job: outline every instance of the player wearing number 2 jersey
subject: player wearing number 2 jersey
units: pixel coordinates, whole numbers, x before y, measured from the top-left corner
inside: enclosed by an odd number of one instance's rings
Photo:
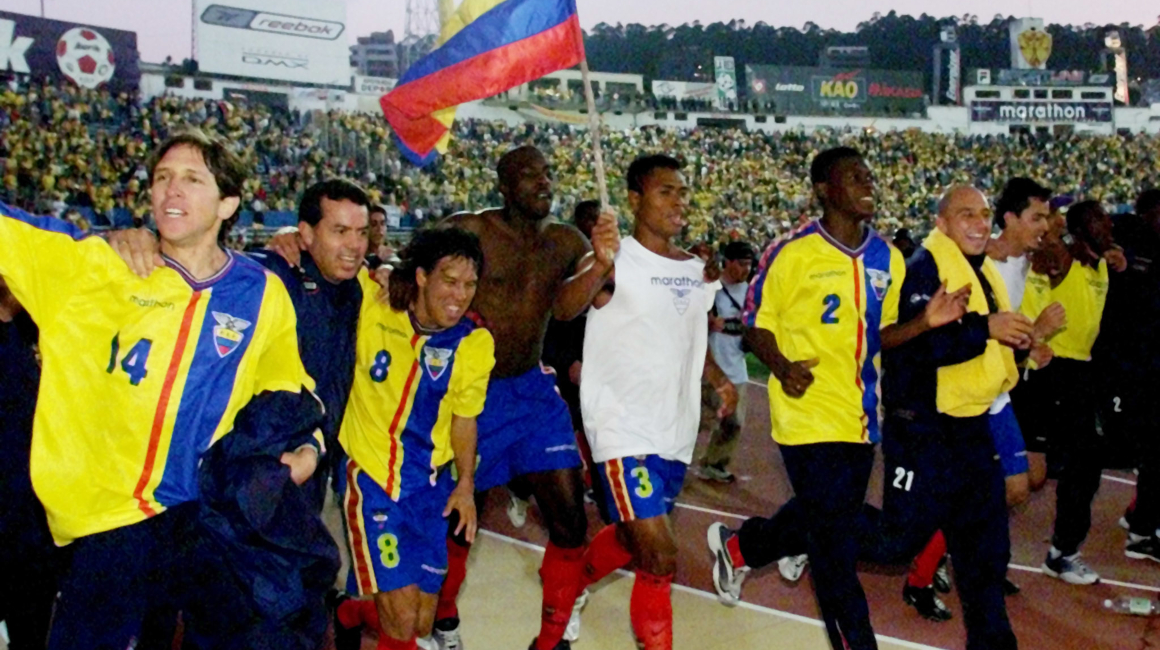
[[[43,372],[31,454],[31,478],[57,544],[74,546],[54,620],[50,648],[132,647],[140,641],[145,613],[152,608],[187,607],[177,584],[194,571],[188,548],[198,536],[199,465],[207,450],[228,435],[283,436],[282,459],[298,482],[307,480],[317,461],[318,449],[311,447],[322,413],[297,352],[294,312],[282,282],[256,264],[219,247],[219,233],[236,212],[244,171],[225,145],[194,133],[175,137],[162,146],[150,171],[153,205],[166,266],[144,280],[133,274],[107,244],[55,219],[35,217],[0,204],[0,274],[40,327]],[[251,409],[266,409],[300,425],[279,431],[233,431]]]
[[[347,590],[375,598],[374,607],[367,601],[346,601],[339,606],[338,625],[349,629],[382,621],[378,649],[414,650],[417,637],[430,635],[439,591],[447,570],[446,526],[442,520],[455,510],[470,542],[475,529],[474,478],[477,415],[483,410],[490,373],[494,364],[494,342],[489,332],[464,315],[475,294],[483,254],[476,236],[460,229],[420,232],[401,254],[403,265],[392,274],[390,307],[376,301],[377,287],[362,273],[363,299],[359,322],[354,383],[338,438],[348,457],[337,479],[342,498],[352,560]],[[454,459],[458,484],[450,465]]]

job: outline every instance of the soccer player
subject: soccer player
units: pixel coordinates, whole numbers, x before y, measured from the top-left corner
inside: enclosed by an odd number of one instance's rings
[[[388,251],[386,244],[387,227],[386,218],[386,208],[379,204],[370,205],[368,198],[370,227],[368,233],[368,245],[366,249],[365,259],[367,267],[373,272],[385,263]]]
[[[446,526],[442,520],[455,512],[456,532],[472,542],[475,532],[474,475],[477,415],[483,410],[489,374],[494,364],[494,344],[490,334],[466,315],[474,297],[483,260],[477,236],[455,228],[419,232],[401,254],[403,265],[392,273],[389,307],[375,300],[375,288],[365,276],[354,384],[339,438],[348,457],[339,479],[353,567],[348,581],[359,594],[374,597],[380,629],[378,650],[415,650],[417,637],[431,633],[438,594],[447,568]],[[365,620],[356,603],[349,602],[339,606],[339,623],[351,629]]]
[[[478,419],[478,464],[475,487],[482,491],[508,483],[515,477],[526,475],[550,536],[540,574],[544,585],[540,633],[533,644],[536,650],[552,650],[560,643],[576,600],[576,586],[583,564],[587,524],[583,503],[584,486],[580,458],[567,406],[556,391],[553,376],[540,365],[545,327],[552,316],[565,321],[583,312],[611,275],[619,238],[615,216],[602,214],[593,228],[591,245],[574,227],[550,222],[552,173],[543,154],[531,146],[520,147],[506,153],[497,164],[499,187],[505,206],[475,214],[451,215],[442,225],[460,227],[479,235],[486,260],[474,306],[496,339],[496,365],[489,384],[486,407]],[[440,597],[435,632],[445,648],[459,648],[457,596],[465,576],[468,547],[463,538],[449,540],[449,569]]]
[[[1160,370],[1160,353],[1153,330],[1160,317],[1160,224],[1160,190],[1150,189],[1141,193],[1136,202],[1136,214],[1116,217],[1114,237],[1116,242],[1124,246],[1129,264],[1126,272],[1111,275],[1109,290],[1100,336],[1093,352],[1093,359],[1100,363],[1105,384],[1109,387],[1101,415],[1106,436],[1117,426],[1122,434],[1137,443],[1131,447],[1138,453],[1139,469],[1135,506],[1122,521],[1130,529],[1125,554],[1128,558],[1160,561],[1160,544],[1155,533],[1160,526],[1160,448],[1152,430],[1160,419],[1159,403],[1152,393],[1153,379]]]
[[[29,457],[40,372],[36,348],[38,337],[37,327],[0,278],[0,362],[5,370],[0,375],[0,499],[5,504],[0,516],[0,571],[5,577],[0,583],[0,619],[5,620],[12,650],[27,650],[45,648],[57,583],[56,555],[43,510],[33,491],[29,474]]]
[[[757,357],[771,369],[776,380],[769,383],[773,437],[778,443],[796,496],[772,518],[751,518],[736,532],[717,522],[708,529],[709,546],[715,558],[713,582],[723,603],[736,603],[749,568],[765,566],[782,557],[805,553],[805,545],[781,545],[782,529],[796,526],[808,545],[818,601],[833,648],[876,648],[864,594],[855,571],[859,542],[849,531],[861,513],[879,434],[878,409],[879,348],[897,318],[899,289],[906,272],[902,255],[866,224],[875,212],[873,175],[857,150],[841,147],[820,152],[811,163],[810,177],[824,214],[771,246],[763,256],[746,308],[747,340]],[[949,294],[936,286],[924,317],[895,332],[897,342],[960,317],[966,293]]]
[[[320,437],[314,438],[322,412],[297,352],[292,306],[280,281],[256,264],[221,247],[227,226],[236,217],[245,170],[224,143],[193,131],[173,136],[160,147],[149,168],[153,212],[158,225],[165,268],[144,281],[129,271],[108,244],[60,223],[0,205],[0,272],[17,298],[41,326],[42,378],[31,453],[32,484],[45,508],[56,544],[71,546],[71,563],[62,581],[49,648],[130,647],[139,642],[145,613],[170,606],[195,612],[214,603],[197,602],[177,586],[200,569],[191,562],[190,548],[198,542],[199,460],[225,437],[252,435],[234,427],[246,415],[265,411],[312,424],[274,433],[285,439],[280,459],[298,484],[308,479],[318,462]]]
[[[737,403],[736,389],[713,360],[707,346],[708,314],[716,294],[704,280],[702,260],[672,243],[684,226],[688,192],[678,160],[657,154],[636,159],[627,171],[628,197],[635,219],[634,236],[621,242],[614,285],[599,295],[589,316],[584,345],[585,365],[581,393],[585,430],[613,524],[598,532],[586,554],[582,588],[634,560],[636,575],[630,606],[631,625],[639,646],[651,650],[669,650],[673,647],[671,587],[678,552],[668,516],[674,507],[697,439],[702,369],[721,396],[721,416],[727,416]]]
[[[753,248],[747,242],[733,241],[723,247],[721,253],[725,261],[721,277],[721,288],[717,290],[714,302],[714,314],[710,321],[709,344],[716,362],[725,373],[736,389],[738,404],[731,415],[721,419],[717,415],[720,406],[715,387],[706,382],[702,387],[701,429],[711,431],[708,445],[696,471],[700,478],[725,483],[732,483],[736,478],[727,468],[744,426],[746,405],[745,397],[748,374],[742,340],[744,329],[742,314],[749,288],[749,278],[755,255]]]
[[[1066,326],[1046,340],[1054,355],[1049,366],[1031,371],[1014,401],[1021,424],[1033,432],[1032,437],[1058,459],[1062,467],[1056,486],[1056,515],[1052,545],[1042,567],[1045,574],[1079,586],[1097,583],[1099,575],[1079,557],[1079,548],[1086,536],[1091,524],[1090,504],[1099,487],[1102,470],[1102,441],[1096,429],[1096,395],[1086,387],[1092,375],[1092,349],[1099,334],[1108,290],[1108,261],[1101,256],[1114,248],[1111,219],[1097,202],[1085,201],[1070,206],[1065,223],[1058,219],[1041,252],[1035,255],[1033,270],[1028,277],[1021,312],[1035,319],[1051,304],[1058,302],[1067,312]],[[1065,243],[1065,234],[1074,239],[1070,246]]]

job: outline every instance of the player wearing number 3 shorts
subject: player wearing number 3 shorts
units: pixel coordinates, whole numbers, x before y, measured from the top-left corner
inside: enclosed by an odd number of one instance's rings
[[[615,262],[615,286],[600,293],[589,316],[585,338],[581,405],[586,432],[613,524],[599,531],[586,552],[582,588],[633,560],[636,567],[636,579],[631,597],[630,618],[639,645],[647,650],[672,650],[671,582],[676,564],[676,548],[668,516],[673,509],[694,449],[699,421],[702,370],[722,396],[724,416],[736,406],[736,391],[707,351],[708,316],[716,294],[704,281],[702,261],[671,243],[683,228],[687,191],[677,160],[659,155],[637,159],[628,170],[629,201],[637,221],[633,237],[623,240]]]
[[[414,650],[418,639],[431,633],[438,593],[447,570],[446,525],[442,519],[457,511],[460,529],[473,539],[476,517],[473,498],[477,416],[483,410],[489,377],[494,364],[494,344],[490,333],[465,315],[475,293],[483,257],[477,236],[460,229],[420,232],[401,254],[403,265],[392,274],[390,307],[377,302],[373,285],[364,286],[353,388],[338,438],[349,457],[338,477],[352,560],[348,591],[374,597],[374,601],[343,601],[337,612],[341,635],[366,624],[379,631],[379,650]]]

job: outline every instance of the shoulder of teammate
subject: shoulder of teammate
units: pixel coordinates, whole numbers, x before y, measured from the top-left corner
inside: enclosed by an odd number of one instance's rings
[[[435,226],[437,228],[460,228],[474,233],[480,235],[485,227],[487,221],[490,216],[501,211],[498,209],[491,209],[478,212],[461,212],[450,215],[439,221]]]
[[[105,284],[133,274],[103,239],[84,232],[67,222],[53,217],[33,215],[0,202],[0,274],[5,277],[13,294],[33,316],[39,319],[47,318],[82,284]]]
[[[906,262],[904,268],[905,277],[902,283],[899,307],[899,322],[905,323],[922,311],[941,285],[941,281],[937,264],[932,254],[924,247],[919,247]]]
[[[461,417],[476,417],[483,411],[490,376],[495,364],[495,352],[494,339],[488,330],[465,318],[459,325],[469,331],[460,342],[456,355],[456,367],[453,386],[452,409],[454,414]]]
[[[244,254],[244,257],[254,261],[279,278],[287,288],[300,281],[297,271],[280,255],[270,250],[261,250],[259,251],[254,251]]]
[[[750,283],[744,307],[743,319],[747,327],[760,327],[757,314],[763,310],[767,311],[772,307],[767,300],[767,285],[771,284],[770,279],[778,276],[784,268],[792,265],[787,261],[795,257],[795,249],[802,247],[801,242],[817,232],[816,222],[811,221],[780,237],[770,244],[760,258],[757,271]]]
[[[298,346],[296,311],[285,285],[280,277],[252,260],[243,258],[238,263],[253,264],[263,271],[266,283],[262,298],[259,328],[262,333],[259,363],[254,394],[264,391],[278,391],[299,392],[304,388],[313,392],[315,386],[314,381],[306,371],[302,362]]]

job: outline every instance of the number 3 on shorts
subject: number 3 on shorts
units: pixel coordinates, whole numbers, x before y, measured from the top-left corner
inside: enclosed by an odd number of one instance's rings
[[[385,568],[390,569],[397,567],[400,561],[397,535],[386,533],[379,536],[377,540],[377,545],[380,551],[380,562]]]
[[[649,474],[647,468],[643,467],[632,468],[631,475],[638,480],[638,486],[635,490],[635,494],[641,498],[647,498],[653,494],[653,487],[651,484]]]

